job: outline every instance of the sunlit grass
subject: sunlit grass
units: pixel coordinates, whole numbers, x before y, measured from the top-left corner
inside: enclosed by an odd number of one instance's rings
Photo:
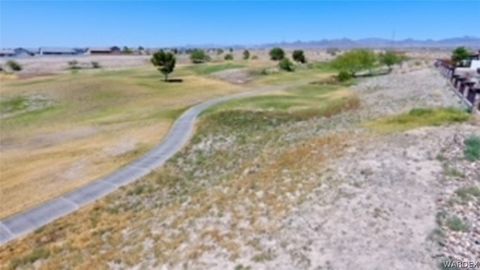
[[[391,117],[383,118],[367,124],[367,126],[376,131],[384,133],[399,132],[426,126],[436,126],[464,122],[470,119],[470,116],[467,112],[452,108],[442,108],[432,109],[416,108],[407,113]]]

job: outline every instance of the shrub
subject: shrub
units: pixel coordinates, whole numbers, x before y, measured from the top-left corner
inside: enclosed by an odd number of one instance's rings
[[[304,52],[303,50],[295,50],[294,52],[293,50],[292,56],[293,60],[300,63],[305,63],[307,62],[305,57]]]
[[[341,82],[344,82],[349,80],[352,79],[352,75],[349,73],[345,71],[340,71],[337,76],[337,80]]]
[[[272,49],[271,49],[269,53],[271,60],[278,61],[283,60],[285,56],[285,51],[284,53],[283,49],[277,47]]]
[[[244,50],[243,54],[243,58],[244,60],[248,60],[250,57],[250,52],[248,50]]]
[[[94,69],[97,69],[101,67],[99,63],[95,61],[92,61],[91,64]]]
[[[464,143],[465,143],[464,155],[467,160],[472,161],[480,160],[480,137],[478,136],[472,136],[468,138],[467,138]]]
[[[69,69],[80,69],[80,66],[78,66],[79,62],[76,60],[72,60],[67,62],[69,66]]]
[[[233,54],[229,53],[230,54],[226,54],[224,57],[225,60],[230,61],[228,60],[233,60],[234,59]]]
[[[254,55],[250,58],[253,60],[257,60],[258,58],[258,56],[256,55]]]
[[[6,61],[6,66],[10,68],[13,71],[21,71],[22,69],[22,67],[18,62],[11,60],[7,62]]]
[[[223,54],[224,50],[220,48],[221,49],[217,49],[217,54],[219,55]]]
[[[206,54],[204,50],[195,49],[195,50],[191,52],[190,58],[193,63],[196,64],[207,62],[209,58],[207,54]]]
[[[478,187],[473,186],[469,187],[463,187],[456,190],[455,192],[463,201],[467,201],[473,198],[480,198],[480,188]]]
[[[294,64],[287,58],[283,58],[279,63],[279,67],[282,71],[283,70],[290,72],[293,72],[295,68],[294,69]]]
[[[448,228],[454,231],[464,232],[468,232],[470,228],[470,226],[465,222],[463,220],[456,216],[447,219],[446,224]]]

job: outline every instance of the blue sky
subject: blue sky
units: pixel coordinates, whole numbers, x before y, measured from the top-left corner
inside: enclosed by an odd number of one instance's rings
[[[73,46],[98,46],[117,45],[157,47],[162,46],[175,46],[189,44],[258,44],[272,42],[301,40],[305,41],[346,37],[356,39],[370,37],[391,38],[395,31],[395,38],[439,39],[469,35],[478,36],[478,21],[480,14],[480,1],[322,1],[212,1],[208,2],[164,1],[10,1],[0,0],[0,47]],[[444,18],[455,19],[450,21]]]

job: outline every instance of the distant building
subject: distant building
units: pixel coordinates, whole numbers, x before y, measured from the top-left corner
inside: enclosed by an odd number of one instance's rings
[[[15,51],[10,49],[3,49],[1,50],[0,51],[0,57],[14,57],[15,55]]]
[[[43,56],[50,55],[77,55],[79,54],[75,49],[71,48],[53,48],[43,47],[39,49],[39,55],[45,55]]]
[[[121,53],[121,49],[118,47],[114,46],[112,47],[93,47],[88,49],[87,52],[89,54],[98,55],[115,54],[119,54]]]
[[[30,57],[35,55],[35,52],[24,48],[16,48],[14,49],[15,55],[15,57]]]

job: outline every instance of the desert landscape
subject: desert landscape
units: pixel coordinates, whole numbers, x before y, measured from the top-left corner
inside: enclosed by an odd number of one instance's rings
[[[318,39],[221,46],[203,36],[197,45],[173,46],[91,46],[51,47],[1,46],[0,55],[0,269],[341,269],[480,269],[480,39],[469,35],[457,38],[429,39],[348,38]],[[6,27],[6,43],[16,39]],[[156,10],[158,3],[139,3]],[[146,9],[139,15],[152,16]],[[13,10],[14,3],[4,5]]]

